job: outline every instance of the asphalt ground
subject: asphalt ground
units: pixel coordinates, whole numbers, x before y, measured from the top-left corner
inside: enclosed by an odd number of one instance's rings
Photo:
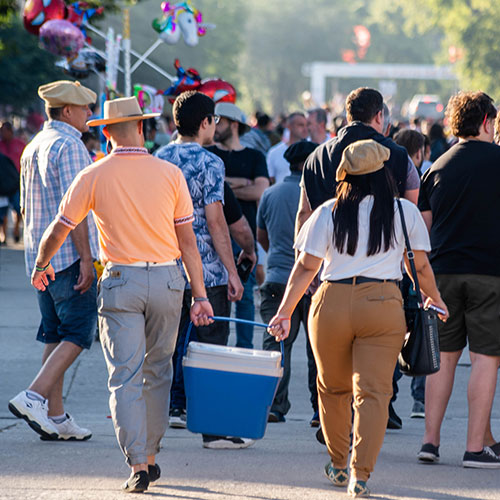
[[[106,367],[98,341],[82,354],[67,373],[64,392],[66,408],[81,425],[92,429],[93,435],[88,442],[44,442],[21,420],[15,418],[7,409],[8,401],[31,382],[40,366],[42,345],[34,341],[40,317],[35,295],[25,274],[22,247],[0,248],[0,499],[72,499],[124,499],[120,486],[130,472],[118,447],[109,415]],[[285,423],[269,424],[264,438],[245,450],[208,450],[202,448],[201,437],[183,429],[168,429],[162,443],[162,451],[157,458],[163,476],[145,495],[168,499],[232,500],[243,499],[266,500],[332,500],[349,498],[344,489],[334,488],[324,475],[323,468],[328,459],[326,448],[317,442],[309,422],[312,415],[307,387],[307,365],[303,332],[294,345],[290,394],[292,406]],[[500,499],[500,470],[463,469],[461,465],[465,444],[467,417],[466,389],[470,367],[463,364],[458,367],[454,390],[443,427],[440,465],[417,464],[416,455],[420,447],[424,426],[423,419],[409,419],[412,403],[409,377],[402,378],[395,407],[403,422],[403,430],[388,431],[374,472],[368,484],[375,499]],[[498,396],[493,407],[493,431],[500,440],[500,412]],[[256,330],[254,343],[259,345],[262,331]],[[230,341],[234,343],[234,332]]]

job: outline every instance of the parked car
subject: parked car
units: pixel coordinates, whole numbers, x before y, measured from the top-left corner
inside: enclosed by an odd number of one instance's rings
[[[439,96],[435,95],[430,95],[416,94],[411,100],[408,107],[408,114],[409,118],[421,118],[425,119],[438,120],[444,118],[444,107]]]

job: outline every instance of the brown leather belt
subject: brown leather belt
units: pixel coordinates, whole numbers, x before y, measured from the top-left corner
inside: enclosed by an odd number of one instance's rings
[[[345,284],[349,284],[353,285],[367,283],[392,283],[399,284],[398,280],[390,279],[382,279],[372,278],[360,276],[354,276],[356,277],[342,279],[338,280],[328,280],[329,283]]]

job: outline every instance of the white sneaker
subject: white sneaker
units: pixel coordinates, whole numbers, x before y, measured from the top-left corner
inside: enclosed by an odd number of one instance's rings
[[[65,413],[67,418],[64,422],[58,424],[52,421],[52,422],[58,433],[58,437],[55,439],[62,440],[70,440],[74,441],[76,440],[81,441],[88,440],[92,436],[92,432],[88,429],[80,427],[75,421],[73,417],[69,413]],[[42,437],[43,441],[47,439]]]
[[[24,419],[32,429],[45,439],[58,439],[58,432],[55,426],[48,417],[48,409],[47,400],[41,401],[31,399],[27,397],[26,391],[21,391],[18,395],[9,401],[8,408],[16,417]]]
[[[255,443],[255,440],[250,439],[246,438],[230,437],[220,436],[215,436],[203,435],[203,447],[211,449],[239,449],[246,448],[250,446]]]

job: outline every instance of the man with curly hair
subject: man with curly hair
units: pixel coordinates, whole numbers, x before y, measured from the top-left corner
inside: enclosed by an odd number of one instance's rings
[[[498,313],[500,298],[500,274],[498,216],[500,209],[500,147],[493,143],[495,119],[497,112],[492,99],[484,92],[462,92],[450,98],[446,113],[453,133],[460,141],[440,157],[424,175],[419,196],[419,207],[430,232],[432,249],[430,259],[442,297],[449,307],[450,317],[446,324],[439,324],[441,370],[435,374],[427,377],[425,396],[425,433],[422,447],[418,455],[420,461],[433,463],[439,460],[440,429],[453,386],[455,370],[463,349],[468,342],[472,367],[468,387],[469,418],[466,449],[463,459],[463,466],[477,468],[500,468],[500,443],[495,443],[489,425],[500,360],[500,319]]]

